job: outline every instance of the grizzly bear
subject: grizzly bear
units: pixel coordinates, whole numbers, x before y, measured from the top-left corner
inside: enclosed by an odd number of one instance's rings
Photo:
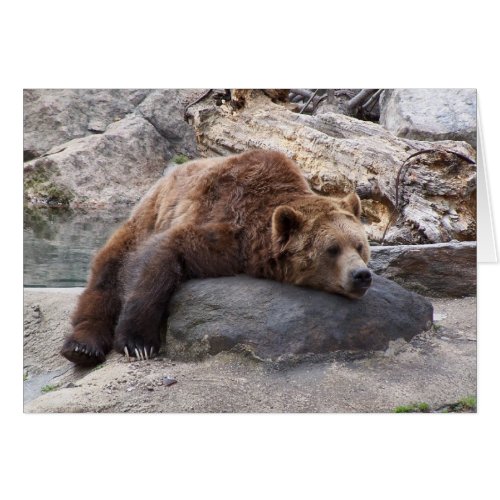
[[[133,210],[129,219],[115,232],[93,260],[88,285],[79,298],[72,320],[73,333],[65,339],[61,354],[76,364],[90,366],[103,362],[112,348],[130,358],[147,359],[159,352],[161,327],[166,319],[169,300],[176,289],[183,281],[195,278],[228,276],[240,273],[314,288],[354,298],[360,298],[371,285],[372,277],[366,265],[370,254],[368,242],[360,220],[361,206],[359,198],[354,192],[340,199],[321,196],[312,192],[297,165],[280,152],[256,150],[233,156],[192,161],[176,168],[156,183]]]

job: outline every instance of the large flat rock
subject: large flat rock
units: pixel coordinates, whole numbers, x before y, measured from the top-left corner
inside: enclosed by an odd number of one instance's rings
[[[207,355],[231,350],[244,351],[261,360],[271,361],[296,360],[312,354],[320,355],[342,350],[374,350],[387,348],[390,341],[402,338],[408,340],[430,327],[432,323],[432,305],[424,298],[384,278],[375,276],[373,285],[362,299],[354,300],[306,288],[265,280],[259,280],[242,276],[189,281],[180,288],[171,302],[167,334],[167,352],[170,357],[182,359],[196,359]]]

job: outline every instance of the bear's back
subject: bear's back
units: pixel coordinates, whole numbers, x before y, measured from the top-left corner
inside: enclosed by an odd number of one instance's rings
[[[309,186],[296,164],[280,152],[256,150],[227,157],[194,160],[188,163],[174,167],[152,187],[132,213],[132,217],[142,227],[147,226],[146,232],[159,232],[184,223],[201,224],[211,222],[225,222],[242,226],[250,224],[260,224],[264,218],[268,218],[268,212],[280,204],[285,204],[295,197],[311,193]]]

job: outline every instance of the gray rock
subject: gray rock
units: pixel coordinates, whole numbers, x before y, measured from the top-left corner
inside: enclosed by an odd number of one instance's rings
[[[476,149],[477,131],[476,109],[477,105],[477,93],[475,89],[396,89],[384,91],[381,96],[380,103],[381,112],[380,117],[380,123],[391,132],[398,136],[412,139],[436,141],[448,140],[466,141]]]
[[[84,137],[93,133],[102,133],[108,125],[123,118],[134,110],[139,103],[151,92],[145,89],[26,89],[23,94],[24,108],[24,153],[25,161],[41,156],[53,147],[75,138]]]
[[[452,297],[475,296],[476,292],[477,273],[476,242],[456,242],[454,243],[447,243],[416,245],[384,246],[371,247],[371,255],[370,267],[378,274],[394,281],[409,289],[425,295],[436,297]]]
[[[191,159],[199,157],[193,128],[184,120],[184,114],[185,106],[193,100],[193,95],[197,95],[192,90],[172,89],[154,90],[138,107],[138,111],[146,119],[150,122],[161,135],[168,140],[171,150],[175,153],[185,154]]]
[[[248,352],[257,359],[275,361],[295,361],[310,355],[322,355],[341,350],[374,350],[387,349],[389,341],[401,338],[407,340],[429,328],[432,322],[433,307],[426,299],[384,278],[375,276],[373,286],[362,299],[352,300],[339,296],[267,280],[259,280],[243,276],[190,281],[183,285],[171,301],[167,332],[167,355],[174,358],[191,359],[234,349]]]
[[[137,202],[152,184],[161,176],[170,156],[166,141],[148,121],[140,116],[130,115],[125,118],[108,126],[104,133],[75,139],[51,149],[42,157],[25,163],[25,179],[24,190],[27,201],[38,204],[45,204],[98,207],[129,205]]]

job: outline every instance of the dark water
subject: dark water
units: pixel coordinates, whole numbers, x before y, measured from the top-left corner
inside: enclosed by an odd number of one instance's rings
[[[108,211],[81,213],[58,209],[38,208],[24,208],[24,287],[64,287],[85,286],[88,275],[90,262],[97,250],[101,247],[116,228],[128,217],[129,213],[126,209],[121,213],[112,214]]]

